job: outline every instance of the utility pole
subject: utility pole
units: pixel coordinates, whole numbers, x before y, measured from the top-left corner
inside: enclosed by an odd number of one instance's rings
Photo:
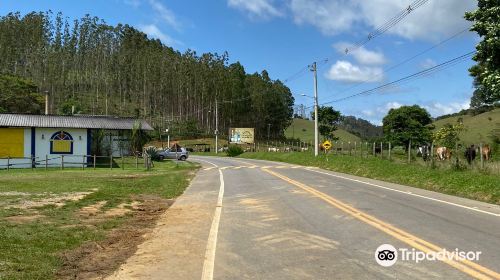
[[[215,137],[215,153],[218,154],[218,103],[217,98],[216,96],[215,105],[215,110],[216,120]]]
[[[319,151],[318,122],[318,102],[317,81],[317,65],[315,61],[310,68],[310,69],[314,74],[314,112],[315,116],[314,125],[314,152],[315,156],[318,156]]]

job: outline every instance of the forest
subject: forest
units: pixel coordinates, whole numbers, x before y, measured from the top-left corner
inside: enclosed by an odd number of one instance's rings
[[[291,122],[294,100],[289,88],[280,81],[271,79],[267,71],[259,73],[247,73],[239,62],[229,63],[229,54],[205,53],[200,55],[191,50],[181,53],[127,24],[109,25],[104,20],[87,15],[80,19],[71,20],[61,14],[49,12],[34,12],[24,15],[13,13],[0,17],[0,76],[9,81],[2,84],[13,84],[12,79],[18,77],[23,85],[33,83],[36,92],[41,95],[49,94],[50,114],[69,114],[110,115],[142,118],[148,121],[160,132],[169,127],[172,133],[187,134],[191,136],[213,135],[215,129],[216,107],[218,103],[219,134],[226,135],[230,127],[256,127],[256,138],[267,137],[268,124],[273,138],[280,138]],[[16,100],[15,96],[6,97],[9,91],[1,91],[0,100]],[[23,113],[23,106],[12,106],[16,113]],[[27,100],[41,100],[38,98],[24,99]]]

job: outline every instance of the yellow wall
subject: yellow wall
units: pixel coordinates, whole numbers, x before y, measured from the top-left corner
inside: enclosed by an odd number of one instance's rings
[[[0,157],[24,157],[24,128],[0,128]]]

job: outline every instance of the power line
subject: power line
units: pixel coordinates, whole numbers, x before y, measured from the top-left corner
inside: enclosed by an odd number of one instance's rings
[[[396,64],[388,68],[381,73],[371,78],[377,78],[382,76],[387,73],[412,60],[438,47],[454,39],[459,36],[468,31],[470,27],[468,27],[460,31],[432,46]],[[352,86],[349,87],[339,92],[338,94],[341,94],[359,86],[372,81],[371,79],[368,79],[361,81]],[[328,83],[324,83],[326,84],[328,88],[329,87]]]
[[[418,78],[438,72],[448,68],[460,62],[473,55],[477,51],[472,51],[460,56],[444,62],[437,65],[404,77],[394,81],[385,84],[371,89],[362,91],[355,94],[327,102],[320,104],[324,105],[338,102],[353,98],[362,95],[368,95],[386,88],[414,79]]]
[[[406,8],[401,11],[395,16],[368,34],[367,36],[356,43],[350,48],[346,48],[345,51],[346,54],[364,45],[375,38],[381,35],[394,26],[404,19],[409,14],[423,5],[429,1],[427,0],[416,0]]]
[[[345,51],[346,54],[364,45],[373,39],[381,35],[404,19],[406,16],[416,9],[425,4],[429,0],[416,0],[406,8],[401,11],[395,16],[368,34],[367,37],[361,40],[356,43],[350,48],[346,48]],[[303,76],[307,71],[309,66],[305,66],[295,73],[283,80],[284,83],[287,83]],[[320,64],[325,64],[329,62],[333,57],[328,57],[317,63]]]

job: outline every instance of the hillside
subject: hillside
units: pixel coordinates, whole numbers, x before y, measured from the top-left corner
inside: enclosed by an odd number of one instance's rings
[[[456,123],[459,118],[462,118],[466,131],[460,135],[461,140],[467,145],[469,144],[476,143],[477,144],[481,142],[485,143],[489,143],[492,141],[489,135],[495,134],[500,137],[500,109],[497,109],[487,112],[474,116],[469,115],[457,116],[450,117],[438,120],[434,122],[437,130],[443,126],[448,123],[452,124]]]
[[[292,123],[285,131],[285,136],[288,138],[299,138],[305,142],[314,141],[314,122],[309,120],[301,119],[294,119]],[[338,129],[334,134],[335,136],[340,138],[339,141],[349,142],[357,142],[361,141],[359,137],[352,134],[342,129]],[[320,135],[320,140],[322,139]]]
[[[19,113],[38,113],[43,107],[43,95],[32,95],[37,88],[39,93],[47,92],[49,97],[49,114],[71,114],[74,108],[76,113],[92,115],[109,115],[141,118],[146,120],[156,129],[163,132],[167,127],[174,131],[182,131],[182,136],[187,137],[213,133],[215,122],[215,100],[219,101],[217,109],[219,119],[218,131],[228,131],[229,127],[254,127],[258,135],[266,135],[269,123],[271,137],[276,137],[286,128],[293,113],[293,99],[290,89],[279,80],[274,80],[266,70],[251,73],[247,73],[242,65],[232,57],[233,63],[229,64],[229,54],[206,53],[198,54],[191,50],[181,53],[127,24],[107,25],[104,20],[88,15],[74,21],[59,13],[32,12],[27,14],[10,13],[0,18],[0,112]],[[34,104],[41,98],[42,104]]]

